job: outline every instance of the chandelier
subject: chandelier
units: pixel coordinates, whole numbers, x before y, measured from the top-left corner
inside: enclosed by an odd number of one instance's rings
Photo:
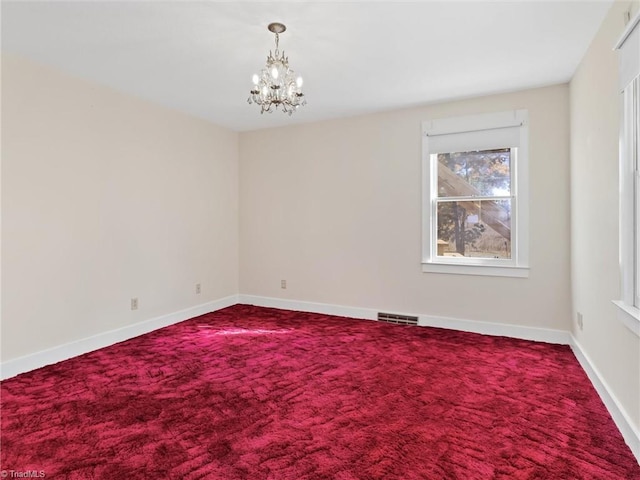
[[[289,68],[288,58],[279,51],[279,34],[286,30],[286,25],[279,23],[272,23],[268,25],[268,30],[275,34],[275,52],[270,51],[265,68],[258,74],[253,75],[253,84],[248,101],[249,105],[255,103],[261,107],[261,114],[265,112],[270,113],[282,106],[282,111],[290,115],[300,107],[306,105],[306,99],[302,91],[303,80],[301,76],[295,77],[294,71]]]

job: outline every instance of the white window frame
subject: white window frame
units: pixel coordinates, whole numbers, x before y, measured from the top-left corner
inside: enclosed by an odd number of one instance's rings
[[[425,121],[422,125],[423,142],[422,150],[423,193],[422,238],[422,271],[426,273],[436,273],[516,277],[529,277],[529,182],[528,113],[526,109],[504,112]],[[450,152],[437,152],[430,145],[436,142],[429,140],[441,135],[455,135],[464,142],[465,137],[480,139],[494,135],[503,129],[518,129],[518,145],[495,145],[491,148],[513,148],[510,167],[511,175],[511,193],[510,197],[511,201],[511,259],[499,259],[437,256],[437,227],[436,222],[437,194],[437,154]],[[468,151],[463,146],[456,151]]]
[[[619,154],[620,216],[619,220],[620,230],[620,255],[621,299],[612,301],[618,306],[618,317],[631,331],[640,336],[640,247],[640,175],[639,171],[640,117],[640,46],[640,11],[628,25],[614,49],[620,50],[619,78],[620,82],[620,133]]]

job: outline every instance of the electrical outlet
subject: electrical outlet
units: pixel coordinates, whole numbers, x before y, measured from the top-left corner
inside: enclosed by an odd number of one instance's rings
[[[281,289],[286,289],[287,287],[287,281],[285,280],[281,280]]]
[[[195,286],[195,293],[197,294],[201,294],[201,284],[199,283],[198,282]]]
[[[131,310],[137,310],[138,308],[138,298],[132,298],[131,301]]]
[[[581,331],[583,330],[583,317],[582,313],[578,312],[577,313],[577,322],[578,326]]]

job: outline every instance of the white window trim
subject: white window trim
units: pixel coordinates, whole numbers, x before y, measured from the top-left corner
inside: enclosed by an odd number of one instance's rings
[[[529,276],[529,158],[528,112],[524,110],[513,111],[437,120],[423,122],[422,165],[423,186],[422,191],[422,271],[426,273],[438,273],[472,275],[516,277],[525,278]],[[473,132],[505,128],[519,127],[519,142],[516,161],[512,167],[512,189],[516,197],[515,209],[512,218],[512,259],[474,259],[449,257],[445,259],[438,257],[434,251],[434,239],[437,235],[437,230],[433,223],[435,203],[432,196],[437,192],[437,177],[434,163],[431,157],[428,139],[430,135],[441,135],[451,133]]]
[[[634,132],[631,122],[626,119],[634,117],[633,104],[627,100],[630,95],[630,90],[635,82],[637,91],[636,95],[640,96],[640,81],[638,77],[640,70],[637,57],[640,16],[640,11],[628,24],[620,39],[614,48],[623,50],[620,57],[620,127],[619,177],[620,193],[620,200],[619,204],[621,299],[612,301],[618,308],[618,319],[636,335],[640,337],[640,309],[636,305],[636,266],[634,266],[635,251],[636,247],[633,243],[638,241],[638,228],[635,216],[640,205],[634,206],[634,202],[638,202],[637,196],[640,192],[636,192],[636,169],[638,150],[637,139],[634,141]],[[634,107],[640,111],[640,107]]]

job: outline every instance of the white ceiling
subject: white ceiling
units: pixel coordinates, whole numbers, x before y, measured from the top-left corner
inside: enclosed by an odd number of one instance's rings
[[[251,2],[137,1],[9,2],[2,0],[2,51],[17,54],[101,84],[211,121],[238,131],[313,121],[565,82],[570,79],[611,4],[611,0],[587,1],[532,1],[314,2]],[[284,22],[289,29],[281,35],[280,46],[289,57],[291,67],[304,78],[308,105],[289,117],[280,112],[260,115],[258,106],[246,104],[252,74],[262,68],[269,50],[273,48],[275,38],[265,27],[272,21]]]

